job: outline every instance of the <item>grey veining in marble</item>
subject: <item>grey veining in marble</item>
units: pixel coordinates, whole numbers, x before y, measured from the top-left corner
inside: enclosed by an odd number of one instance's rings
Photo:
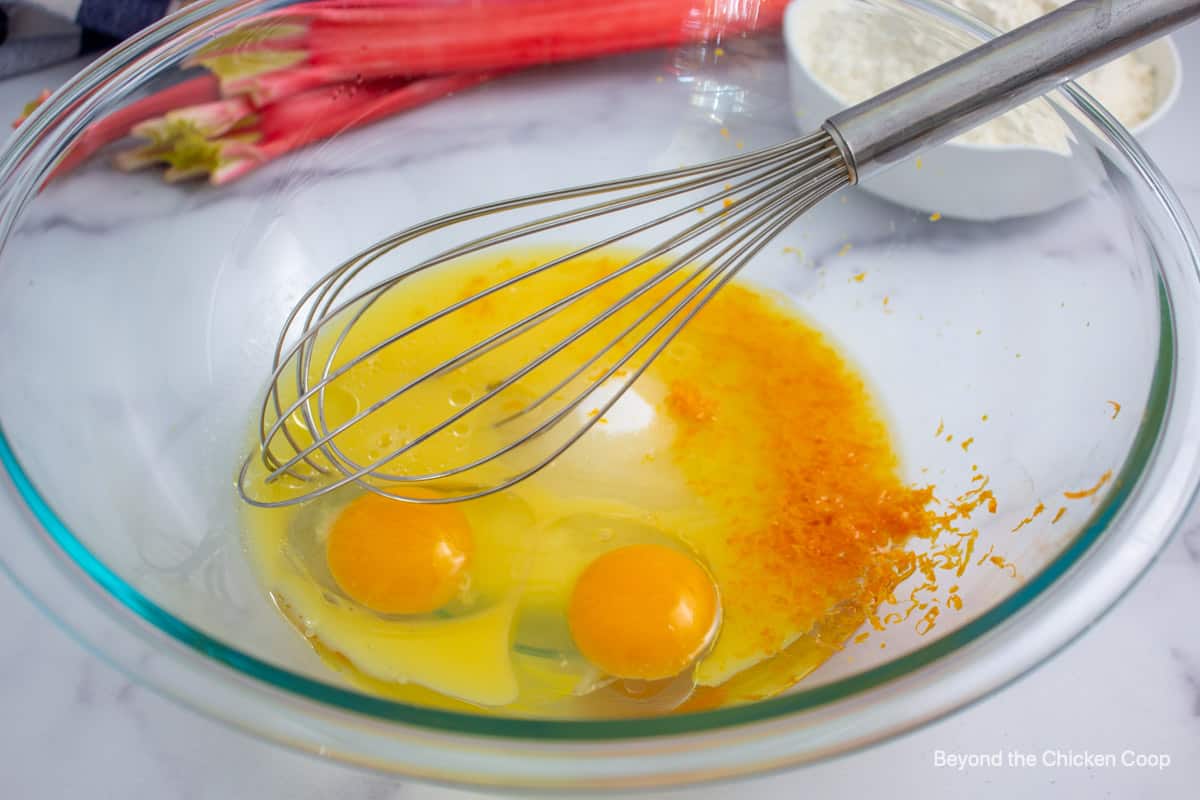
[[[727,786],[693,790],[686,797],[717,798],[739,795],[766,798],[826,797],[1029,798],[1053,797],[1194,798],[1200,783],[1200,630],[1193,613],[1200,608],[1200,513],[1195,513],[1139,585],[1109,614],[1057,657],[1014,685],[952,717],[888,743],[811,768]],[[198,800],[233,798],[466,798],[467,793],[401,783],[393,779],[361,774],[338,764],[285,751],[196,716],[129,682],[52,625],[8,581],[0,581],[0,606],[5,629],[0,644],[0,796],[7,798],[105,797]],[[1185,94],[1174,112],[1146,143],[1194,215],[1200,215],[1200,156],[1194,143],[1200,120],[1200,28],[1193,26],[1177,35],[1185,57]],[[199,210],[213,195],[149,187],[123,207],[64,209],[31,222],[26,235],[64,228],[83,238],[109,236],[157,214],[162,219]],[[975,753],[1069,751],[1166,753],[1172,761],[1166,769],[1085,767],[975,768],[960,770],[935,765],[938,751]],[[16,108],[43,86],[59,83],[71,70],[60,68],[0,85],[0,110]],[[263,179],[234,186],[221,202],[251,201],[257,193],[288,192],[287,179]],[[579,126],[615,124],[610,119],[572,119]],[[0,532],[21,523],[0,515]]]

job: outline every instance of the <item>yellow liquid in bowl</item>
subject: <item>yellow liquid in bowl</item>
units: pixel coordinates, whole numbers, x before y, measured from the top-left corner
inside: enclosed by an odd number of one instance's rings
[[[888,431],[863,379],[822,333],[777,299],[736,281],[722,289],[611,409],[580,406],[568,422],[595,422],[583,439],[535,476],[492,496],[446,506],[403,505],[348,486],[303,506],[245,510],[248,549],[264,585],[286,616],[331,666],[368,691],[418,704],[478,712],[563,718],[638,716],[723,706],[774,695],[797,682],[837,650],[889,594],[912,563],[904,541],[930,533],[929,490],[904,486]],[[331,429],[455,353],[630,261],[628,252],[608,251],[577,259],[486,298],[377,353],[333,382],[323,410]],[[656,262],[601,286],[550,320],[460,369],[427,382],[336,436],[339,452],[360,464],[378,460],[472,401],[615,302],[662,265]],[[489,404],[382,467],[384,471],[434,473],[496,449],[513,436],[499,420],[542,396],[684,277],[681,272],[556,355],[543,374],[535,371]],[[364,310],[332,358],[334,367],[437,309],[559,254],[518,251],[504,259],[472,260],[406,281]],[[531,456],[525,451],[480,467],[469,477],[485,482],[520,470]],[[264,499],[283,499],[304,484],[288,478],[259,487]],[[318,341],[312,369],[323,367],[341,326]],[[634,358],[613,379],[630,374],[641,363]],[[584,371],[603,373],[603,359]]]

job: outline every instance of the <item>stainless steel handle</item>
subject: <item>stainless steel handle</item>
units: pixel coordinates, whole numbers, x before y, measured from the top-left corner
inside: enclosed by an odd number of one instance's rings
[[[1133,49],[1200,15],[1200,0],[1078,0],[995,39],[864,102],[830,117],[824,125],[841,147],[856,182],[936,144],[940,144]]]

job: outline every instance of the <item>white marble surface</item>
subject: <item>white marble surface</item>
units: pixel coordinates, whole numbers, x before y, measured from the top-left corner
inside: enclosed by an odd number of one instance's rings
[[[1140,584],[1116,608],[1063,653],[1011,687],[943,721],[883,745],[810,768],[726,786],[688,791],[687,796],[714,798],[740,794],[768,798],[887,795],[937,797],[1193,797],[1200,782],[1200,629],[1177,609],[1200,609],[1200,515],[1197,511]],[[288,752],[207,721],[135,685],[77,646],[6,581],[0,581],[0,602],[7,626],[0,648],[0,796],[16,798],[55,798],[81,795],[166,800],[201,798],[466,798],[467,793],[402,783],[393,779],[361,774],[338,764]],[[1200,112],[1200,26],[1179,34],[1185,60],[1185,90],[1179,105],[1147,143],[1196,217],[1200,215],[1200,160],[1194,145]],[[935,765],[935,751],[1040,754],[1047,749],[1097,753],[1132,751],[1170,755],[1166,769],[1056,767],[952,769]],[[13,114],[23,100],[68,75],[69,68],[60,69],[0,84],[0,111]],[[3,517],[0,526],[7,536],[17,521]]]

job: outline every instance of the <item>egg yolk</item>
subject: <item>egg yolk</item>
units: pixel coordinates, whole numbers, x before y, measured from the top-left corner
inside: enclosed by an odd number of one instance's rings
[[[606,673],[621,678],[655,680],[675,676],[691,664],[711,640],[717,620],[718,600],[714,583],[704,568],[682,552],[661,545],[639,544],[612,550],[590,563],[576,583],[569,603],[568,618],[573,639],[583,656]]]
[[[470,527],[462,511],[451,505],[412,504],[368,493],[351,502],[334,521],[326,546],[327,564],[337,585],[353,600],[379,613],[396,614],[417,614],[431,612],[447,604],[459,591],[472,555],[473,543]]]

